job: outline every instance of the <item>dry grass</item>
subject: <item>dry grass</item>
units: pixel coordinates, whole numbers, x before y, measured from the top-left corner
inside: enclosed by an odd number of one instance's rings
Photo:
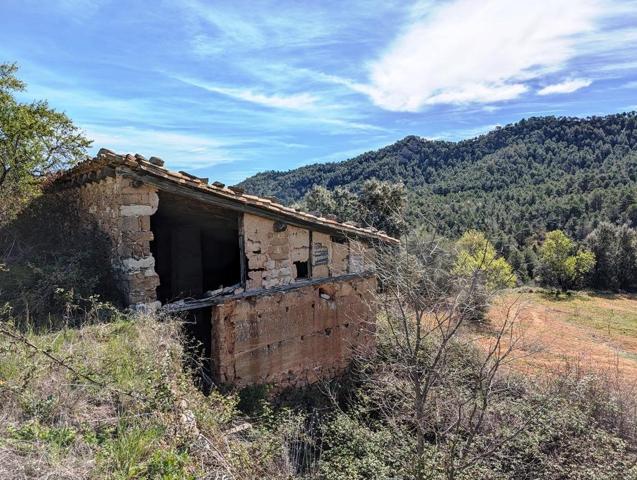
[[[169,479],[198,478],[248,479],[253,478],[287,478],[290,473],[284,436],[254,428],[234,434],[232,430],[242,419],[236,408],[237,396],[214,393],[206,397],[195,387],[192,376],[186,367],[180,323],[174,320],[160,321],[151,317],[138,316],[109,323],[39,335],[26,334],[29,342],[70,366],[70,370],[24,343],[0,334],[0,479],[163,478]],[[87,381],[84,374],[97,382]]]
[[[514,366],[519,371],[536,375],[563,369],[565,364],[582,371],[590,370],[597,373],[618,375],[630,382],[637,382],[637,295],[611,295],[588,293],[576,293],[568,297],[559,298],[540,292],[532,293],[514,292],[503,295],[496,299],[490,311],[490,316],[496,323],[502,320],[507,309],[513,304],[518,311],[520,328],[524,331],[523,340],[518,344]]]

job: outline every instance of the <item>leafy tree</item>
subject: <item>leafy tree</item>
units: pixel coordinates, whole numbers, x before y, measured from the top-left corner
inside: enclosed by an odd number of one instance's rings
[[[359,197],[359,201],[362,208],[362,223],[383,230],[389,234],[398,237],[405,230],[404,217],[404,213],[406,201],[406,192],[403,184],[393,184],[389,182],[384,182],[373,179],[365,182],[362,189]]]
[[[605,288],[614,289],[618,287],[617,268],[617,250],[616,227],[608,222],[603,222],[586,238],[586,242],[589,248],[594,254],[596,259],[596,263],[591,273],[590,281],[592,286],[596,288]]]
[[[521,281],[524,282],[528,281],[529,277],[524,253],[517,248],[513,247],[510,251],[507,257],[508,262],[517,276],[518,276]]]
[[[587,273],[591,271],[595,264],[595,254],[588,250],[578,250],[577,244],[562,231],[556,230],[547,233],[544,241],[539,250],[539,269],[541,282],[548,286],[560,289],[564,292],[580,284]]]
[[[637,232],[625,225],[618,228],[617,235],[617,279],[619,288],[626,290],[634,288],[637,283]]]
[[[590,276],[591,286],[604,289],[619,289],[628,290],[634,288],[637,283],[637,232],[626,225],[620,226],[614,225],[603,221],[596,229],[587,236],[586,241],[591,251],[595,254],[597,262]]]
[[[340,221],[352,220],[357,222],[361,222],[361,212],[359,199],[357,195],[342,187],[336,187],[332,192],[332,196],[335,207],[334,213]]]
[[[85,155],[85,149],[91,144],[66,115],[50,108],[46,101],[37,101],[30,103],[22,103],[16,100],[15,93],[25,90],[25,84],[16,77],[17,68],[16,64],[0,64],[0,222],[15,214],[17,210],[37,192],[40,181],[46,175],[75,163]]]
[[[335,202],[331,192],[326,188],[320,185],[316,185],[308,191],[304,198],[304,203],[303,207],[310,212],[316,212],[322,215],[329,215],[336,214],[336,202]]]
[[[403,184],[393,184],[370,179],[364,184],[361,192],[357,195],[344,188],[338,187],[332,191],[320,185],[315,185],[305,196],[301,206],[310,212],[314,211],[323,215],[334,215],[341,221],[352,221],[383,230],[392,236],[399,236],[405,229],[404,214],[406,193]]]
[[[454,269],[454,273],[469,277],[473,275],[477,272],[482,272],[488,288],[493,289],[511,287],[515,285],[517,280],[512,267],[504,258],[498,256],[492,243],[487,239],[483,233],[474,230],[466,231],[457,243],[458,255]]]

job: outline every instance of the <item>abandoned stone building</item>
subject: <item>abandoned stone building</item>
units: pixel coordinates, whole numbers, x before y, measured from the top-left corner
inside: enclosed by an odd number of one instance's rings
[[[373,348],[375,315],[371,297],[377,285],[373,270],[374,247],[375,242],[396,243],[394,239],[381,232],[305,213],[279,204],[274,200],[249,195],[239,189],[181,172],[169,172],[160,158],[152,157],[148,160],[139,155],[120,155],[102,148],[97,156],[59,175],[52,184],[52,190],[75,199],[81,216],[105,233],[112,247],[111,268],[128,305],[136,308],[161,309],[172,312],[187,312],[210,360],[210,371],[215,382],[241,385],[272,383],[285,386],[305,384],[340,373],[349,363],[354,349]]]

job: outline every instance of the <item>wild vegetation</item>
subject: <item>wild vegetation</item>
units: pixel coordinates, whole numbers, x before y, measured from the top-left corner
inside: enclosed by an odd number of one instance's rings
[[[237,409],[239,396],[214,391],[205,396],[197,386],[192,356],[186,353],[188,339],[182,335],[181,321],[135,315],[125,316],[103,305],[94,304],[94,308],[81,315],[82,328],[69,328],[37,334],[15,328],[12,318],[5,315],[0,326],[0,447],[0,479],[49,478],[79,479],[92,478],[137,479],[254,478],[285,478],[291,467],[286,448],[287,436],[285,429],[294,427],[294,416],[279,415],[277,424],[242,428],[245,423]],[[108,322],[103,321],[105,310],[111,315]]]
[[[277,391],[262,385],[239,390],[221,385],[200,389],[198,346],[185,334],[184,319],[123,312],[102,298],[117,298],[105,269],[106,247],[97,228],[81,228],[67,197],[38,195],[45,176],[80,160],[88,143],[68,119],[41,102],[21,105],[13,96],[22,87],[12,64],[0,67],[0,433],[0,478],[229,479],[413,479],[452,480],[487,479],[637,479],[637,395],[622,370],[637,352],[634,305],[621,296],[592,304],[583,295],[559,296],[535,293],[544,319],[572,347],[566,328],[588,329],[591,345],[603,338],[605,353],[621,342],[623,359],[604,371],[581,361],[573,348],[563,358],[543,356],[530,372],[522,368],[525,359],[543,353],[543,345],[528,342],[527,331],[538,323],[537,311],[528,314],[517,290],[501,290],[536,279],[556,291],[585,285],[626,290],[637,286],[637,203],[634,198],[635,114],[587,119],[530,119],[467,142],[430,142],[414,137],[342,164],[315,166],[286,174],[268,172],[245,182],[256,193],[272,193],[316,211],[379,228],[402,238],[400,247],[380,247],[376,269],[381,287],[374,300],[379,310],[376,355],[358,355],[345,376],[298,391]],[[60,223],[79,232],[74,239],[56,236]]]
[[[307,390],[270,394],[263,385],[239,391],[215,388],[205,395],[197,386],[197,359],[178,319],[123,314],[98,300],[87,301],[90,308],[69,305],[76,327],[33,330],[5,309],[0,326],[0,416],[0,477],[7,478],[227,478],[385,479],[562,478],[600,479],[637,478],[635,393],[620,375],[555,360],[552,374],[527,375],[515,368],[526,355],[522,304],[514,296],[501,305],[500,316],[484,317],[494,292],[484,281],[490,264],[481,264],[468,275],[455,269],[459,255],[443,248],[436,238],[418,235],[406,237],[400,254],[393,250],[377,264],[384,288],[377,298],[380,308],[377,355],[360,355],[346,375]]]

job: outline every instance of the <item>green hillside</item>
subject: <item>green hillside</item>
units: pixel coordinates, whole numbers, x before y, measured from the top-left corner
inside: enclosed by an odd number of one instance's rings
[[[313,185],[322,185],[330,189],[340,186],[356,192],[365,180],[373,178],[405,184],[410,192],[410,214],[413,221],[423,218],[436,223],[444,235],[457,236],[469,228],[477,228],[498,239],[501,245],[524,245],[546,230],[563,229],[578,239],[584,238],[600,220],[633,225],[637,224],[637,114],[632,112],[591,118],[533,117],[495,130],[475,138],[458,142],[436,141],[410,136],[380,150],[368,152],[344,162],[311,165],[286,172],[267,171],[246,179],[240,185],[250,192],[259,195],[273,195],[287,203],[298,201]]]

